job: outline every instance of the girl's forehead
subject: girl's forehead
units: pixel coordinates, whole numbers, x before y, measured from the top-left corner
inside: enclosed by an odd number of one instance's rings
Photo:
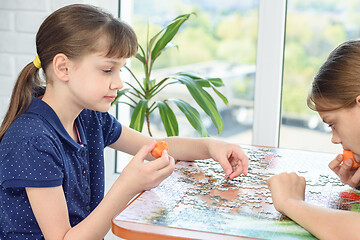
[[[321,111],[328,112],[333,110],[338,109],[342,107],[342,104],[339,103],[331,99],[325,98],[316,98],[315,100],[314,98],[314,103],[316,111],[320,112]]]
[[[108,57],[107,52],[103,51],[96,51],[98,52],[93,52],[88,54],[87,57],[92,57],[97,59],[98,60],[117,63],[122,63],[126,61],[126,58],[123,58],[115,56],[109,56]]]

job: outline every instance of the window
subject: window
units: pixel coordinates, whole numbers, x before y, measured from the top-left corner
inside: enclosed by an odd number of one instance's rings
[[[312,79],[318,69],[332,49],[345,40],[359,38],[360,34],[359,18],[360,2],[356,0],[341,2],[334,0],[311,0],[307,1],[295,0],[283,0],[265,1],[253,0],[241,1],[225,0],[220,3],[216,1],[162,0],[138,0],[136,1],[122,1],[121,13],[133,24],[141,44],[146,36],[147,22],[153,34],[172,19],[183,13],[196,12],[198,16],[191,16],[181,29],[173,42],[179,45],[179,50],[169,49],[154,68],[154,78],[183,70],[196,72],[205,76],[222,78],[226,86],[222,91],[229,100],[231,106],[227,107],[215,96],[214,96],[224,121],[224,131],[217,136],[214,126],[205,114],[203,117],[212,136],[238,143],[339,153],[342,147],[331,143],[331,132],[321,121],[317,114],[307,108],[306,99]],[[179,112],[180,135],[185,136],[198,136],[184,116]],[[158,137],[165,133],[158,117],[151,120]],[[134,59],[131,64],[137,75],[141,76],[141,66]],[[183,90],[176,88],[174,92],[166,93],[179,97]],[[130,4],[131,8],[124,8],[123,4]]]
[[[316,112],[314,112],[307,108],[306,102],[306,98],[311,86],[312,79],[321,65],[326,59],[329,53],[338,45],[347,40],[360,37],[360,16],[357,14],[360,9],[360,2],[356,0],[340,1],[330,0],[310,0],[306,1],[296,0],[288,0],[287,6],[286,39],[284,61],[283,93],[282,100],[282,122],[280,134],[280,147],[340,153],[341,151],[341,145],[336,145],[331,143],[331,129],[324,124]]]
[[[213,136],[240,143],[251,144],[252,133],[254,87],[256,56],[258,13],[258,1],[254,0],[238,1],[226,0],[221,2],[215,1],[155,0],[150,1],[144,0],[138,0],[133,3],[134,13],[132,23],[142,47],[147,35],[147,24],[149,27],[151,36],[180,14],[195,12],[185,24],[181,27],[179,32],[172,42],[178,45],[178,49],[172,48],[163,53],[154,66],[153,77],[159,80],[166,76],[182,71],[187,71],[197,73],[207,77],[220,77],[226,86],[220,90],[229,100],[228,108],[217,95],[213,96],[222,117],[224,125],[223,131],[219,135],[211,120],[202,110],[198,108],[208,132]],[[186,117],[174,106],[179,124],[179,131],[181,136],[199,136],[188,122]],[[163,94],[184,100],[195,106],[197,105],[186,89],[178,86],[173,88],[167,87]],[[163,137],[165,132],[156,109],[151,122],[151,128],[154,136]],[[142,67],[137,60],[132,60],[131,67],[140,80],[143,75]]]

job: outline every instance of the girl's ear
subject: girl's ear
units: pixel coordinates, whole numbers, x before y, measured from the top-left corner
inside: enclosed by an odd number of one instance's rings
[[[356,103],[359,107],[360,106],[360,95],[356,97]]]
[[[68,71],[69,61],[70,61],[66,55],[62,53],[60,53],[54,56],[52,64],[53,68],[55,74],[58,78],[59,79],[63,81],[67,81],[69,80],[69,76]]]

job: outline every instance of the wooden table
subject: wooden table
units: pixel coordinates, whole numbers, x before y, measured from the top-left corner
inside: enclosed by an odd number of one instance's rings
[[[125,210],[113,219],[112,226],[113,233],[121,238],[141,240],[184,239],[214,239],[218,240],[243,239],[316,239],[311,234],[291,220],[277,212],[273,206],[270,192],[266,185],[266,181],[270,176],[284,171],[288,172],[293,171],[305,177],[307,181],[306,194],[306,201],[325,207],[358,211],[359,207],[359,200],[343,198],[345,196],[359,196],[360,192],[342,184],[334,173],[327,166],[330,161],[335,158],[335,154],[283,149],[269,148],[241,145],[250,160],[248,176],[241,176],[233,180],[225,180],[221,166],[213,160],[205,160],[190,162],[179,162],[176,166],[174,173],[157,187],[141,194],[130,203]]]

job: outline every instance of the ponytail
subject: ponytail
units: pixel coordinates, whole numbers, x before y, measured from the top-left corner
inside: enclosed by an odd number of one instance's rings
[[[14,86],[9,107],[0,128],[0,142],[3,137],[5,133],[14,120],[18,118],[21,114],[25,112],[28,108],[34,95],[35,91],[41,88],[41,81],[38,72],[39,69],[35,66],[33,62],[27,64],[21,72]]]

